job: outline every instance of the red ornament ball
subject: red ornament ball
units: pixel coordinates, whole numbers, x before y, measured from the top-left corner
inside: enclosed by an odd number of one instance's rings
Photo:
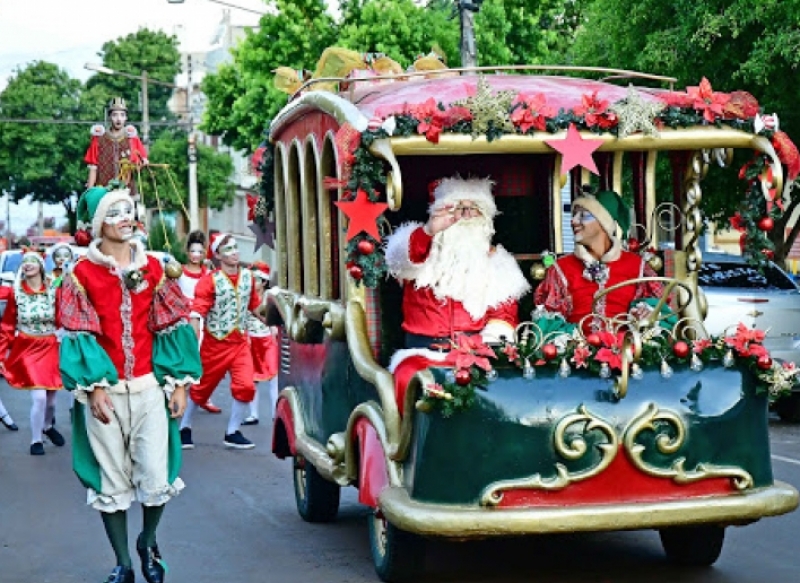
[[[689,355],[690,349],[689,345],[683,341],[677,341],[673,346],[673,352],[677,357],[681,358],[685,358]]]
[[[363,255],[369,255],[373,253],[375,249],[375,245],[372,241],[365,239],[358,242],[357,247],[358,251]]]
[[[352,265],[352,266],[348,268],[348,272],[353,279],[357,280],[361,280],[363,277],[363,270],[360,266],[356,265]]]
[[[467,369],[460,369],[455,372],[455,380],[458,385],[464,386],[468,385],[471,381],[471,372]]]
[[[757,358],[757,366],[762,370],[769,370],[772,366],[773,362],[770,356],[766,355],[763,355]]]
[[[83,229],[75,232],[74,239],[76,245],[82,247],[88,247],[92,240],[91,236],[87,230]]]
[[[635,253],[639,251],[640,247],[640,243],[637,239],[631,238],[630,238],[627,243],[628,250]]]
[[[770,249],[764,249],[763,248],[762,253],[766,259],[771,260],[774,258],[774,251]]]
[[[774,221],[770,216],[765,216],[759,220],[758,225],[757,225],[760,230],[764,232],[770,232],[774,227]]]
[[[543,346],[542,351],[544,358],[548,360],[552,360],[557,357],[558,352],[557,347],[553,344],[547,344]]]
[[[598,333],[591,333],[585,337],[588,344],[595,347],[598,347],[603,343]]]

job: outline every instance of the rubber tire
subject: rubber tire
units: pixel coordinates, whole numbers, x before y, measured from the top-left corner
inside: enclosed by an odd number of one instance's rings
[[[299,455],[293,458],[293,476],[295,499],[298,512],[303,519],[309,522],[316,523],[333,521],[338,513],[340,498],[340,486],[323,478],[312,464]]]
[[[789,423],[796,423],[800,422],[800,393],[794,392],[789,395],[781,397],[774,403],[774,410],[782,421]]]
[[[663,548],[669,560],[677,564],[689,566],[711,566],[719,558],[724,542],[725,527],[714,525],[706,525],[702,526],[667,528],[659,531]]]
[[[383,518],[379,511],[375,511],[368,517],[369,525],[370,548],[376,572],[379,578],[386,583],[401,583],[417,580],[424,569],[425,549],[425,540],[420,536],[401,530]]]

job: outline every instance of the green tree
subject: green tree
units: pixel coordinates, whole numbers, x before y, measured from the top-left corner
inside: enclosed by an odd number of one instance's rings
[[[585,10],[585,24],[579,30],[570,55],[577,64],[620,67],[677,77],[677,88],[696,84],[706,75],[717,91],[745,90],[756,96],[765,112],[777,111],[781,119],[781,129],[794,136],[800,132],[800,111],[796,106],[795,72],[800,64],[800,4],[797,0],[766,0],[755,3],[742,0],[678,0],[668,3],[652,0],[591,0]],[[745,186],[736,180],[735,172],[717,173],[704,180],[704,207],[708,218],[721,219],[731,216],[743,201]],[[777,222],[770,235],[776,247],[776,258],[783,259],[793,240],[794,234],[784,241],[784,228],[793,211],[800,205],[800,197],[794,195],[782,220]]]
[[[104,43],[98,55],[102,60],[102,65],[119,72],[140,77],[145,71],[150,79],[171,83],[181,69],[178,38],[160,31],[154,31],[144,28],[126,36]],[[141,95],[142,85],[140,80],[117,75],[98,73],[87,80],[87,87],[105,94],[107,101],[116,96],[122,96],[129,104],[129,114],[132,121],[139,123],[141,116]],[[173,92],[172,88],[154,83],[147,83],[148,111],[151,121],[172,120],[175,118],[168,109],[167,104]],[[156,128],[153,132],[153,136],[157,136],[160,130]],[[137,111],[139,118],[135,119]]]
[[[167,211],[173,210],[185,213],[188,208],[188,173],[187,136],[182,132],[165,132],[151,145],[150,158],[153,168],[144,167],[140,173],[140,188],[145,205],[149,207],[158,207]],[[198,196],[199,206],[220,210],[233,201],[235,188],[229,179],[233,172],[233,164],[229,156],[202,144],[197,144]]]
[[[80,80],[73,79],[54,64],[38,61],[16,71],[0,96],[0,118],[13,121],[0,121],[0,190],[8,192],[15,203],[27,198],[51,204],[63,204],[73,233],[76,221],[75,211],[77,196],[83,189],[87,176],[83,157],[89,141],[89,123],[73,123],[92,119],[92,111],[97,105],[91,94],[84,94]]]

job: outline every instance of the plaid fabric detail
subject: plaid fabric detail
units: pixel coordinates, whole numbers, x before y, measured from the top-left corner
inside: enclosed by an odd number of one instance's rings
[[[381,351],[381,308],[379,292],[377,288],[365,288],[366,314],[368,338],[371,346],[374,358],[378,361]]]
[[[663,250],[663,259],[664,277],[675,277],[675,255],[674,250],[669,248]]]
[[[99,316],[89,301],[84,290],[73,273],[69,273],[64,279],[61,289],[58,310],[60,325],[67,330],[74,331],[83,331],[101,335],[101,329]]]
[[[156,288],[149,316],[148,325],[151,331],[156,332],[164,329],[176,323],[182,319],[189,319],[189,304],[188,300],[181,291],[177,280],[168,278],[162,273],[161,280]]]

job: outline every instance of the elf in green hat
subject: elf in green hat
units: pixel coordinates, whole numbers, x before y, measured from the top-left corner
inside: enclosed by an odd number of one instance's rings
[[[88,503],[100,512],[118,563],[105,583],[133,583],[134,577],[127,533],[127,510],[136,499],[143,506],[143,526],[136,544],[145,581],[149,583],[163,583],[166,571],[156,540],[156,530],[166,503],[185,486],[179,476],[181,448],[176,418],[185,411],[187,386],[197,382],[202,374],[196,337],[188,321],[189,306],[176,280],[168,278],[161,260],[146,254],[141,242],[133,237],[135,227],[134,204],[127,189],[93,188],[83,193],[78,206],[79,219],[91,226],[93,237],[87,252],[64,277],[60,290],[59,317],[65,333],[60,344],[60,369],[64,384],[75,396],[73,411],[73,468],[88,491]]]
[[[604,289],[627,280],[657,275],[638,254],[623,250],[620,237],[626,237],[630,228],[630,209],[615,191],[602,191],[595,194],[587,192],[573,201],[571,225],[574,235],[575,249],[573,254],[560,258],[548,270],[544,280],[535,291],[534,303],[547,311],[560,313],[571,323],[578,323],[584,320],[585,332],[602,327],[601,319],[584,318],[591,313],[595,295]],[[658,282],[644,282],[636,285],[625,286],[606,295],[595,307],[595,314],[609,318],[628,312],[633,302],[645,298],[661,297],[664,287]]]

